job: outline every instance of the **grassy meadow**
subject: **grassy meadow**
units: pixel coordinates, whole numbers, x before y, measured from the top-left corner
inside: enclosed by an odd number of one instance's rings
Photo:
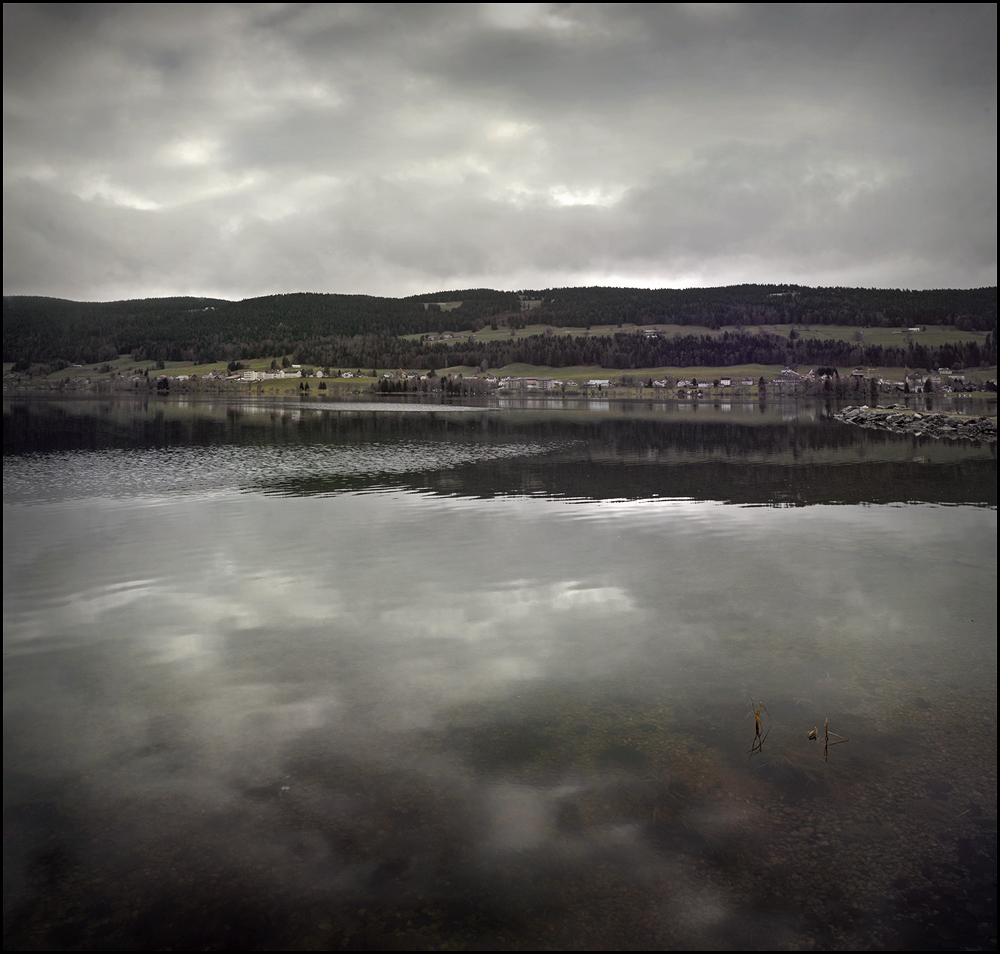
[[[787,338],[793,330],[803,339],[850,341],[861,340],[866,343],[887,346],[905,346],[911,341],[929,346],[939,346],[947,342],[986,341],[987,332],[966,332],[952,326],[938,325],[926,326],[926,330],[910,332],[897,328],[859,328],[855,326],[829,325],[772,325],[726,326],[716,329],[693,325],[648,324],[640,325],[626,323],[622,325],[593,325],[589,328],[573,327],[557,327],[545,324],[528,325],[522,329],[499,328],[495,330],[488,327],[475,331],[447,332],[446,342],[460,343],[471,338],[477,341],[506,340],[550,333],[556,336],[612,336],[616,334],[652,330],[669,336],[702,335],[718,338],[727,333],[734,334],[742,332],[775,334]],[[419,340],[424,334],[400,336],[407,340]],[[434,332],[425,332],[436,340],[443,336]]]

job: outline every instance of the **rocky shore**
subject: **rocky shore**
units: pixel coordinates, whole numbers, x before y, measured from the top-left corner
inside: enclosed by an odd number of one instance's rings
[[[835,419],[858,426],[917,436],[927,436],[937,438],[965,439],[981,442],[997,442],[997,421],[995,417],[977,417],[964,415],[913,411],[898,404],[888,407],[847,407],[833,415]]]

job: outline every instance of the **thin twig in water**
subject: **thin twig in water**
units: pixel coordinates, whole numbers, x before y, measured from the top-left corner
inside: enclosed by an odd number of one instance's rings
[[[827,718],[824,725],[825,732],[824,743],[824,761],[828,761],[828,749],[833,745],[841,744],[851,741],[834,733],[834,736],[840,741],[830,742],[829,719]]]
[[[747,760],[755,754],[762,752],[763,745],[773,726],[773,723],[763,701],[755,705],[752,697],[750,695],[751,709],[755,719],[755,732],[750,751]],[[769,721],[769,725],[765,733],[763,730],[761,715],[762,710],[767,716]]]

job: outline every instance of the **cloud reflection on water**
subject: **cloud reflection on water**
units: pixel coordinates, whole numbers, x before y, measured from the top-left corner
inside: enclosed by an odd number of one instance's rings
[[[902,772],[892,753],[935,744],[932,737],[893,737],[918,696],[931,706],[943,734],[968,714],[951,708],[957,679],[971,699],[996,691],[983,646],[994,654],[996,512],[977,508],[879,507],[741,508],[700,501],[603,501],[589,504],[526,496],[484,500],[399,492],[301,497],[229,493],[143,500],[5,505],[5,751],[10,811],[31,819],[35,804],[57,805],[50,823],[23,822],[24,841],[11,846],[13,897],[24,899],[47,838],[55,838],[85,870],[108,872],[137,897],[159,876],[190,919],[204,897],[224,911],[242,910],[220,883],[267,911],[249,919],[280,944],[309,933],[292,916],[304,907],[324,944],[392,933],[356,912],[443,908],[427,922],[427,938],[552,937],[558,945],[717,944],[746,932],[760,903],[763,935],[776,942],[817,936],[810,903],[836,833],[822,833],[814,815],[830,812],[850,832],[872,822],[853,805],[876,797],[878,771]],[[801,744],[798,722],[829,714],[862,731],[831,768],[797,754],[761,773],[746,760],[747,692],[764,699],[780,724],[769,746]],[[826,873],[848,900],[832,916],[836,939],[857,939],[847,912],[866,906],[906,868]],[[886,807],[873,831],[910,865],[913,830]],[[167,943],[185,939],[142,902],[137,921],[122,913],[112,936],[132,939],[147,921]],[[98,903],[102,882],[85,877],[83,883],[55,882]],[[937,572],[939,552],[966,552],[956,572]],[[796,901],[791,914],[769,893],[769,878]],[[863,839],[852,835],[840,846],[846,859]],[[212,937],[233,937],[202,923]]]

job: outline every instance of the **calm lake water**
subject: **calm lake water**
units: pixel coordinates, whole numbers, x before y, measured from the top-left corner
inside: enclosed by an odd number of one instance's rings
[[[4,935],[6,948],[579,949],[985,949],[996,948],[997,448],[875,434],[829,420],[822,405],[681,407],[618,405],[496,409],[421,406],[78,401],[4,403]]]

